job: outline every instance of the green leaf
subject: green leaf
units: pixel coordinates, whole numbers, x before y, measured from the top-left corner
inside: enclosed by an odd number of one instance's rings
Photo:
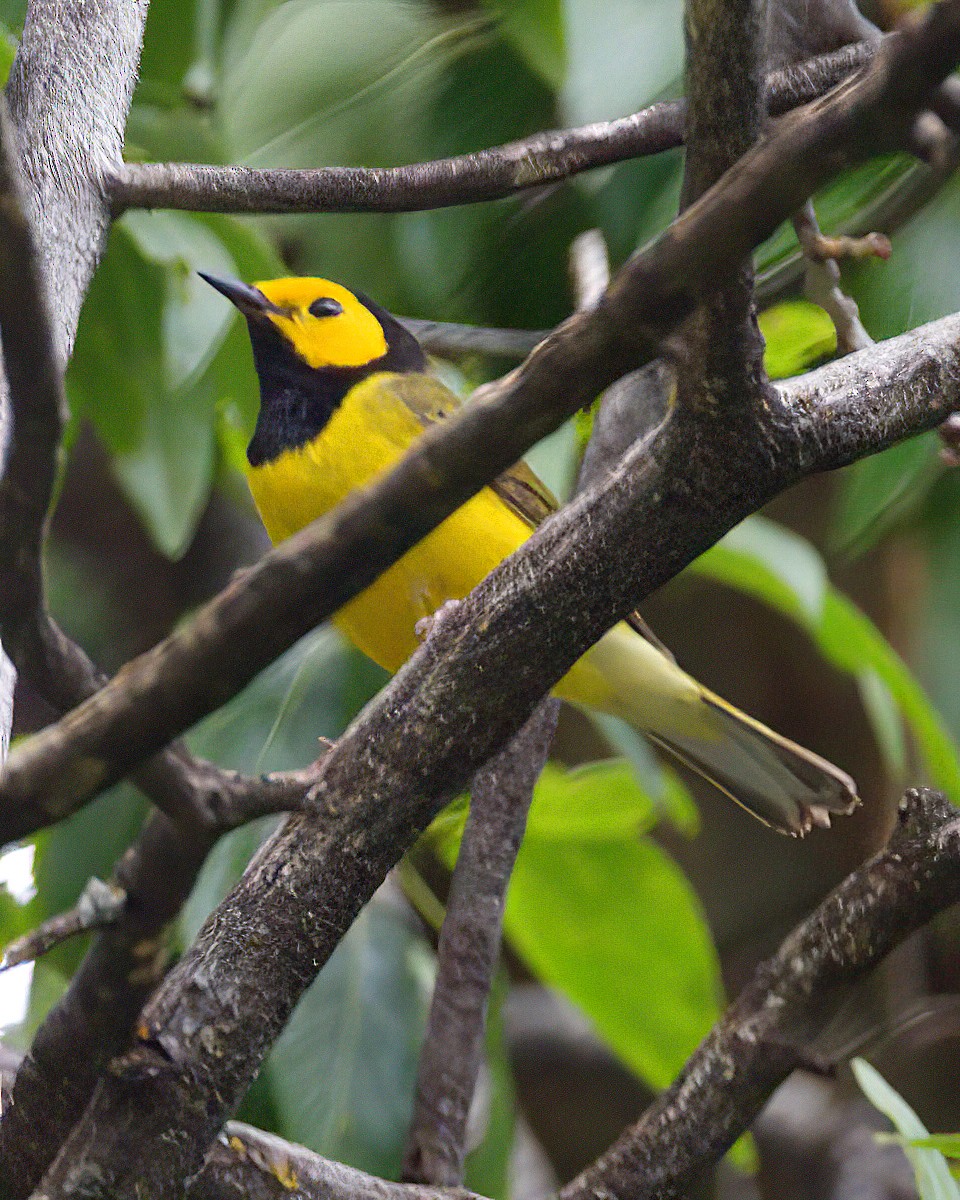
[[[308,635],[262,673],[239,695],[207,718],[188,737],[190,747],[197,754],[249,775],[306,766],[320,755],[320,737],[336,738],[359,708],[382,683],[384,675],[346,645],[335,629],[326,626]],[[254,853],[276,822],[269,818],[240,828],[220,839],[205,863],[178,924],[182,946],[190,943],[214,907],[222,900],[237,881]]]
[[[417,130],[416,116],[449,55],[459,53],[464,34],[475,32],[477,22],[442,18],[425,5],[399,3],[395,0],[290,0],[251,20],[250,6],[237,6],[228,31],[222,97],[218,112],[232,158],[253,163],[316,165],[322,162],[377,162],[400,149],[393,161],[405,161],[402,153]]]
[[[0,85],[5,87],[7,82],[18,46],[17,39],[5,24],[0,23]]]
[[[625,721],[609,715],[591,711],[588,715],[591,721],[632,766],[637,781],[655,808],[658,818],[668,819],[679,832],[691,837],[698,832],[700,823],[699,812],[691,793],[676,772],[658,760],[647,740]]]
[[[899,656],[869,619],[827,582],[824,567],[814,548],[798,536],[761,517],[751,517],[693,564],[691,570],[751,595],[783,613],[807,631],[827,661],[856,678],[866,693],[868,715],[874,719],[875,734],[892,770],[897,770],[903,756],[899,738],[889,742],[889,705],[879,698],[879,688],[884,687],[914,735],[931,781],[960,802],[960,761],[958,750],[934,707]]]
[[[527,835],[558,842],[587,842],[632,839],[648,830],[656,823],[657,809],[649,795],[640,785],[630,763],[625,759],[609,759],[570,768],[551,762],[547,762],[535,787],[526,827]],[[446,808],[430,827],[429,836],[434,839],[439,852],[450,865],[454,863],[466,817],[467,801],[462,798]]]
[[[667,1085],[718,1015],[721,987],[716,956],[697,898],[676,866],[656,845],[637,836],[655,823],[657,808],[640,786],[627,761],[607,760],[571,770],[548,763],[535,789],[526,831],[511,881],[505,913],[505,930],[509,941],[537,977],[560,990],[586,1013],[603,1039],[635,1071],[657,1089]],[[460,800],[435,821],[427,835],[439,853],[452,867],[466,814],[466,803]]]
[[[905,1137],[901,1135],[892,1135],[884,1138],[884,1142],[919,1149],[931,1149],[936,1150],[948,1158],[960,1158],[960,1133],[954,1134],[936,1134],[923,1137]]]
[[[880,454],[861,460],[842,473],[842,484],[829,535],[830,544],[835,550],[851,555],[863,553],[883,535],[921,505],[942,470],[937,453],[939,442],[935,432],[909,439]]]
[[[131,211],[122,218],[123,225],[133,238],[141,254],[148,260],[165,268],[165,301],[163,317],[164,353],[167,385],[174,390],[199,374],[212,358],[235,314],[231,306],[197,275],[200,269],[219,274],[233,274],[236,268],[233,258],[208,224],[188,214],[172,212],[143,212]]]
[[[113,225],[107,251],[94,277],[80,319],[75,349],[66,377],[72,406],[77,414],[89,419],[108,448],[115,453],[135,448],[142,440],[145,415],[149,407],[163,403],[165,396],[162,340],[165,276],[161,267],[146,258],[121,222]]]
[[[932,1148],[918,1148],[911,1144],[912,1139],[926,1139],[929,1135],[921,1120],[894,1088],[888,1083],[878,1071],[862,1058],[856,1058],[851,1061],[851,1068],[860,1087],[867,1099],[892,1122],[897,1131],[905,1138],[904,1149],[914,1170],[920,1200],[960,1200],[960,1187],[953,1178],[943,1154]]]
[[[84,311],[68,382],[77,411],[90,419],[112,453],[116,475],[159,549],[174,558],[185,550],[208,496],[213,476],[217,410],[227,361],[216,357],[233,317],[229,306],[195,274],[199,267],[233,274],[233,259],[209,225],[183,213],[131,213],[113,228],[109,250],[95,278]]]
[[[683,8],[680,0],[644,0],[643,4],[616,0],[564,0],[568,67],[561,99],[565,123],[577,124],[620,117],[657,99],[681,77],[683,68]]]
[[[434,971],[433,956],[403,915],[382,899],[375,899],[363,912],[301,1002],[267,1060],[251,1099],[276,1114],[276,1132],[332,1158],[386,1178],[397,1178],[410,1119],[419,1048],[425,1028]]]
[[[37,834],[33,840],[36,848],[33,866],[36,894],[21,910],[23,931],[37,926],[44,921],[73,907],[92,876],[108,880],[116,862],[137,836],[148,809],[147,801],[131,784],[121,783],[62,822]],[[69,978],[86,949],[86,939],[69,939],[44,957],[52,969]]]
[[[956,586],[960,575],[960,522],[956,521],[960,498],[960,472],[953,471],[945,475],[929,508],[926,532],[926,544],[929,579],[922,596],[922,610],[918,623],[921,639],[922,674],[955,736],[960,732],[960,690],[956,685],[960,667],[960,589]]]
[[[585,842],[555,840],[528,834],[519,853],[509,893],[504,925],[511,944],[538,978],[561,990],[587,1015],[599,1034],[622,1060],[655,1088],[666,1087],[719,1015],[721,989],[717,959],[698,901],[677,866],[654,843],[629,839]]]
[[[773,380],[796,375],[834,354],[837,348],[836,328],[830,315],[817,305],[805,300],[791,300],[769,308],[759,315],[759,328],[766,342],[764,361],[767,372]]]
[[[755,596],[809,628],[821,622],[829,586],[825,564],[813,545],[799,535],[762,517],[752,517],[731,530],[717,545],[696,561],[695,570]]]
[[[656,811],[649,797],[639,785],[631,765],[626,760],[612,759],[568,769],[554,763],[547,763],[536,786],[526,829],[530,835],[553,842],[590,842],[629,839],[649,830],[656,821]]]
[[[196,275],[200,269],[255,279],[275,275],[282,269],[278,258],[256,229],[227,217],[135,212],[113,227],[109,252],[94,281],[84,313],[68,384],[78,412],[90,419],[112,453],[114,472],[159,549],[175,558],[187,547],[213,482],[218,434],[223,434],[228,412],[237,414],[238,447],[244,444],[255,419],[258,391],[244,329],[230,305]]]
[[[552,88],[559,89],[563,84],[566,73],[566,52],[563,7],[561,0],[484,0],[484,5],[495,15],[501,35],[514,46],[529,65]]]

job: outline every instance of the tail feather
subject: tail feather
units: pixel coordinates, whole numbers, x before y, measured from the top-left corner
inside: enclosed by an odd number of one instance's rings
[[[623,718],[697,772],[770,827],[785,833],[801,836],[815,826],[829,826],[831,814],[848,814],[859,804],[854,781],[843,771],[741,712],[689,676],[675,662],[623,622],[607,633],[575,666],[555,691],[564,699]]]
[[[848,815],[860,804],[854,779],[828,761],[785,738],[703,688],[702,699],[708,720],[715,728],[714,738],[685,734],[672,729],[669,734],[652,730],[650,737],[768,826],[794,836],[802,836],[815,826],[829,827],[831,814]]]

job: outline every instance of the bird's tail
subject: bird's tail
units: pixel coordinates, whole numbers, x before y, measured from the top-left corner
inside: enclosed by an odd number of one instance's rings
[[[801,836],[815,826],[829,826],[831,814],[850,814],[859,802],[853,778],[826,760],[774,732],[705,688],[625,624],[608,633],[577,665],[557,690],[560,695],[624,718],[774,830]]]

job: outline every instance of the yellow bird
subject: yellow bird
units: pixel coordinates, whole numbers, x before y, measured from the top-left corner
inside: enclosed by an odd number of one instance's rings
[[[392,466],[428,425],[456,409],[460,402],[431,372],[419,343],[395,318],[364,296],[320,278],[287,278],[251,284],[202,276],[246,317],[262,396],[258,420],[248,451],[250,488],[271,540],[280,542],[332,508],[358,486]],[[644,635],[641,622],[618,624],[578,661],[554,691],[565,700],[623,718],[775,829],[795,834],[829,822],[829,813],[848,813],[857,803],[855,784],[844,772],[732,707],[688,675]],[[396,671],[418,646],[416,624],[449,600],[464,597],[556,508],[556,501],[528,467],[520,462],[456,511],[335,616],[334,623],[359,648],[388,671]]]

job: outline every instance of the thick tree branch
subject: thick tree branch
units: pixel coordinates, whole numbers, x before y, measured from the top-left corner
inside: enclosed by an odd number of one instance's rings
[[[462,1186],[468,1116],[482,1060],[487,1002],[499,955],[506,893],[516,856],[521,844],[534,786],[548,755],[556,725],[559,703],[551,698],[540,705],[517,736],[477,774],[472,785],[470,811],[452,881],[438,949],[438,971],[419,1065],[413,1121],[404,1161],[403,1176],[406,1181],[453,1187]]]
[[[133,775],[134,783],[174,822],[186,830],[216,836],[257,817],[297,809],[312,778],[310,769],[249,777],[195,757],[180,743],[175,743],[144,763]],[[62,713],[96,694],[109,678],[99,671],[80,647],[67,637],[44,611],[35,609],[24,622],[18,647],[17,665],[49,705]],[[49,794],[17,809],[0,809],[0,843],[12,841],[55,823],[66,815]]]
[[[764,0],[733,0],[716,6],[713,0],[687,0],[685,10],[687,52],[686,91],[688,106],[688,133],[681,207],[687,207],[717,181],[756,142],[765,118],[761,72],[766,14]],[[763,404],[770,387],[763,365],[763,342],[756,322],[751,261],[743,262],[735,276],[687,321],[682,332],[683,348],[677,367],[677,402],[691,407]]]
[[[165,208],[238,213],[344,212],[406,212],[494,200],[569,178],[584,171],[673,148],[683,144],[684,101],[667,101],[621,119],[568,130],[545,132],[524,140],[462,156],[402,167],[380,168],[332,167],[308,170],[270,169],[174,163],[131,163],[115,168],[108,183],[115,214],[130,208]],[[877,46],[867,42],[844,48],[801,65],[772,73],[767,82],[769,112],[776,116],[817,98],[872,59]]]
[[[463,1188],[444,1188],[388,1182],[322,1157],[305,1148],[239,1122],[229,1122],[224,1132],[211,1148],[202,1171],[187,1191],[187,1200],[289,1200],[292,1192],[303,1200],[394,1200],[481,1200]]]
[[[960,900],[960,816],[941,794],[922,789],[908,792],[900,808],[900,822],[885,850],[846,879],[784,943],[774,957],[760,967],[754,977],[686,1065],[679,1078],[600,1159],[560,1192],[560,1200],[662,1200],[687,1194],[698,1176],[718,1159],[750,1124],[772,1092],[803,1059],[804,1048],[829,1022],[849,986],[866,975],[898,943],[940,911]]]
[[[345,602],[465,500],[580,405],[655,350],[656,341],[691,311],[698,298],[726,279],[739,261],[845,161],[897,145],[909,135],[915,117],[960,54],[960,1],[945,0],[919,28],[890,38],[871,69],[810,109],[789,116],[647,250],[635,256],[617,276],[597,309],[568,318],[512,376],[489,388],[461,413],[427,432],[390,475],[351,496],[333,512],[276,549],[199,613],[196,619],[131,665],[92,699],[18,749],[0,777],[0,800],[5,805],[24,803],[46,790],[63,812],[83,802],[232,695],[298,637]],[[725,527],[721,520],[692,545],[689,530],[676,541],[684,549],[673,562],[664,558],[658,584]],[[754,506],[791,471],[792,455],[785,446],[754,492]]]

